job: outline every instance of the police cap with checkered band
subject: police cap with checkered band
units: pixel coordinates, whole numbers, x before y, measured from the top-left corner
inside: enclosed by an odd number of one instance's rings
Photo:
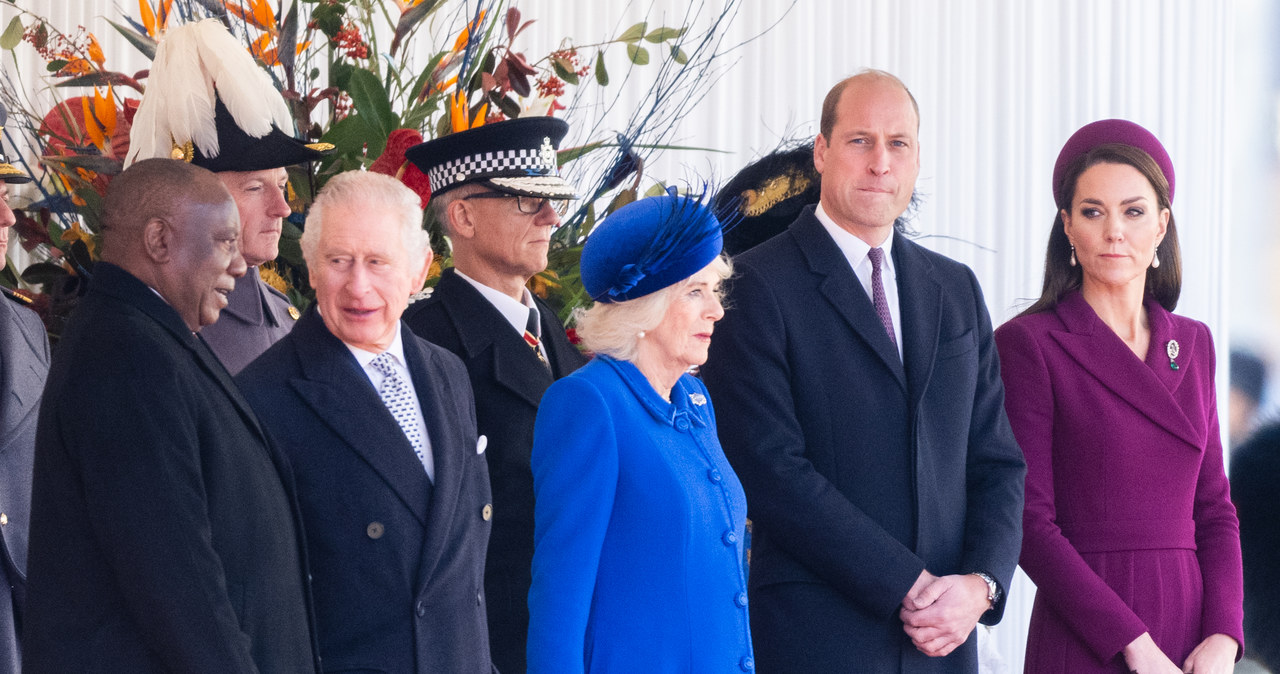
[[[497,122],[440,137],[409,148],[405,154],[429,179],[432,195],[438,195],[463,185],[479,183],[497,191],[513,195],[562,199],[576,198],[573,187],[558,174],[557,148],[568,130],[567,122],[552,117],[536,116]]]

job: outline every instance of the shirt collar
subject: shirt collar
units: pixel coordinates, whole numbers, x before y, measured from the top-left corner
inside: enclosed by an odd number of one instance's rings
[[[404,353],[404,347],[399,326],[397,324],[397,328],[394,332],[393,341],[385,351],[391,355],[399,367],[407,369],[407,365]],[[362,368],[368,368],[371,361],[381,354],[366,350],[344,343],[356,359]]]
[[[499,291],[485,285],[461,272],[454,267],[456,275],[469,283],[507,320],[518,333],[523,334],[528,324],[529,316],[529,309],[535,307],[531,294],[527,288],[522,288],[522,300],[517,300]]]
[[[867,259],[871,246],[864,241],[838,225],[824,209],[820,202],[815,209],[815,215],[854,269],[858,268]],[[892,245],[894,237],[891,233],[880,246],[884,253],[884,271],[892,275],[894,270],[892,258]]]

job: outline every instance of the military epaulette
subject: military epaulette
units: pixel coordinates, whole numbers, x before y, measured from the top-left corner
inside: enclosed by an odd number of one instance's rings
[[[16,292],[9,288],[0,285],[0,294],[3,294],[7,298],[25,307],[30,307],[33,303],[32,299],[22,294]]]

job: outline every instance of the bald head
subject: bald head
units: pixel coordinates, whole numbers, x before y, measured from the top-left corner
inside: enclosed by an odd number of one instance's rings
[[[105,215],[102,230],[102,259],[124,267],[142,248],[142,233],[147,222],[156,219],[171,221],[180,221],[185,210],[206,205],[219,204],[230,198],[230,194],[214,174],[207,170],[182,161],[164,158],[157,158],[136,162],[112,180],[105,197],[104,208]]]
[[[158,158],[139,161],[111,180],[105,200],[101,258],[124,269],[157,291],[193,331],[216,320],[237,278],[245,274],[246,266],[239,249],[240,226],[235,202],[220,180],[208,170],[175,160]]]
[[[903,82],[899,78],[892,74],[882,70],[868,68],[839,82],[830,89],[823,103],[820,120],[820,133],[829,140],[838,118],[841,99],[846,90],[852,85],[883,83],[900,88],[907,96],[914,111],[917,130],[919,126],[919,107],[913,95]]]

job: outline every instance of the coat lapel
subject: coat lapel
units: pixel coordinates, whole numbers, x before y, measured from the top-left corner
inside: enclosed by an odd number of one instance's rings
[[[542,327],[542,342],[547,352],[550,361],[553,378],[557,380],[575,371],[587,362],[586,357],[569,340],[564,328],[551,308],[543,301],[535,297],[534,301],[539,310]]]
[[[466,427],[459,417],[466,413],[457,403],[468,399],[463,393],[454,389],[451,382],[441,375],[444,371],[438,355],[425,348],[422,342],[406,327],[402,326],[402,335],[407,363],[427,426],[433,452],[435,477],[418,576],[419,586],[433,576],[435,568],[446,551],[446,543],[450,538],[448,531],[457,521],[456,512],[465,475],[468,453],[475,454],[475,439],[465,437],[462,430]]]
[[[469,363],[479,358],[491,358],[493,376],[496,383],[508,389],[534,407],[538,405],[542,394],[553,381],[551,374],[501,314],[467,281],[457,276],[452,268],[443,273],[436,289],[448,313],[456,318],[455,323],[465,354],[464,358]]]
[[[921,247],[895,232],[893,251],[899,295],[899,309],[902,323],[903,357],[912,409],[916,409],[926,390],[932,373],[939,340],[939,319],[942,314],[943,288],[934,275],[932,264],[923,253]]]
[[[869,296],[858,280],[847,260],[813,213],[812,207],[808,207],[789,229],[801,252],[807,259],[811,272],[822,278],[819,285],[820,291],[832,307],[877,356],[904,390],[908,387],[903,365],[876,312]]]
[[[303,376],[291,380],[290,384],[299,395],[349,448],[364,459],[423,525],[427,522],[429,487],[427,477],[409,442],[348,349],[330,333],[313,305],[294,327]]]
[[[1152,301],[1146,303],[1151,327],[1151,343],[1146,360],[1139,360],[1124,342],[1101,320],[1077,291],[1063,298],[1054,310],[1068,330],[1049,332],[1068,355],[1093,377],[1156,424],[1197,448],[1202,447],[1205,439],[1203,431],[1197,431],[1172,394],[1182,384],[1189,355],[1195,351],[1195,334],[1173,335],[1168,313]],[[1182,349],[1181,366],[1177,371],[1170,369],[1165,351],[1168,339],[1178,339]]]

